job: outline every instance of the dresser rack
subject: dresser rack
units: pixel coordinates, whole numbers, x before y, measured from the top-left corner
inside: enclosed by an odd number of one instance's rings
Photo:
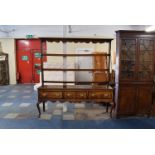
[[[40,103],[44,104],[43,105],[43,112],[45,112],[45,102],[50,101],[54,102],[55,101],[59,100],[61,102],[67,101],[72,102],[80,102],[84,101],[89,102],[93,101],[99,103],[103,103],[103,102],[111,104],[110,116],[112,117],[112,110],[113,112],[115,106],[114,99],[114,91],[112,87],[110,85],[110,77],[111,47],[111,43],[112,39],[94,38],[40,38],[41,40],[41,74],[42,82],[41,80],[42,85],[38,88],[38,98],[37,107],[39,114],[39,118],[41,115]],[[44,68],[43,62],[43,58],[48,56],[50,57],[54,57],[56,56],[65,58],[68,57],[74,57],[103,56],[107,58],[107,68],[105,69],[88,69],[66,68]],[[107,53],[89,54],[56,54],[58,53],[50,54],[45,52],[45,49],[43,49],[43,44],[45,41],[52,42],[60,42],[65,43],[69,42],[80,43],[108,43],[108,49]],[[99,71],[105,72],[109,76],[108,77],[107,81],[80,81],[80,86],[77,81],[52,81],[48,80],[48,81],[44,79],[44,71],[61,71],[65,72],[74,71],[76,72],[81,71],[85,72],[86,71],[90,71],[94,73],[94,72]],[[55,83],[55,85],[48,85],[45,83]],[[57,85],[57,83],[61,83],[64,85]],[[75,84],[73,85],[66,85],[70,83]]]

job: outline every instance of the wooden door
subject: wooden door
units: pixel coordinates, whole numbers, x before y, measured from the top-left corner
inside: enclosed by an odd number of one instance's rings
[[[138,81],[153,81],[154,75],[154,39],[150,38],[140,38],[139,41],[138,59]]]
[[[96,54],[101,54],[99,52],[95,52],[93,53],[95,56],[93,57],[94,59],[94,63],[93,61],[94,67],[93,65],[94,69],[106,69],[107,67],[107,61],[106,56],[99,55],[95,55]]]
[[[137,91],[136,87],[132,86],[127,86],[123,85],[125,86],[121,86],[119,94],[119,100],[118,111],[118,115],[134,115],[136,112],[136,99]]]
[[[121,40],[120,57],[120,80],[123,81],[132,81],[136,80],[136,65],[137,49],[137,42],[135,38],[124,38],[122,39]]]
[[[151,110],[152,98],[152,89],[151,85],[150,87],[146,86],[148,87],[144,86],[139,86],[138,88],[137,103],[137,109],[136,107],[137,114],[149,114]]]
[[[97,54],[101,54],[98,52],[94,52],[93,55],[94,53],[93,60],[93,68],[96,69],[108,69],[107,64],[108,64],[107,59],[107,57],[106,56],[98,55],[94,55]],[[109,80],[108,77],[108,72],[106,71],[96,71],[94,72],[93,73],[93,81],[98,82],[105,82]]]

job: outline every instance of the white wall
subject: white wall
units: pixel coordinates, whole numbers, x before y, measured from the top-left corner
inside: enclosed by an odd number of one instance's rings
[[[2,45],[2,49],[4,53],[8,53],[9,55],[9,70],[10,80],[10,84],[16,84],[16,58],[15,43],[15,39],[0,39],[1,45]],[[67,46],[69,47],[67,48],[70,53],[74,53],[75,52],[77,48],[92,48],[96,51],[104,51],[104,46],[101,44],[88,44],[82,43],[84,44],[77,43],[79,44],[69,43]],[[48,43],[47,42],[47,46],[50,51],[54,53],[61,53],[62,51],[62,44],[52,43],[54,44]],[[116,47],[115,38],[113,42],[112,40],[112,58],[115,52]],[[56,58],[51,62],[58,62],[62,61],[62,58]],[[71,60],[72,58],[71,56],[70,61],[74,61],[76,60]]]
[[[16,65],[15,61],[16,63],[15,54],[15,43],[14,39],[0,39],[1,44],[2,46],[2,50],[4,53],[8,53],[9,55],[9,70],[10,80],[10,84],[16,84]]]
[[[99,44],[87,43],[67,43],[67,52],[70,53],[75,53],[78,47],[79,48],[86,48],[90,49],[88,48],[95,50],[92,52],[107,52],[107,48],[108,49],[106,45],[108,44],[103,44],[97,43]],[[62,53],[63,51],[63,47],[62,43],[53,43],[47,42],[47,52],[50,53]],[[112,60],[112,64],[116,63],[115,62],[116,45],[116,40],[115,38],[112,42],[111,47]],[[53,57],[48,57],[48,61],[51,62],[55,63],[59,61],[60,62],[62,63],[62,57],[54,57],[54,59],[53,61]],[[75,58],[73,57],[68,57],[67,61],[72,61],[72,62],[74,61],[75,63]],[[52,60],[49,59],[52,58]],[[113,69],[113,64],[112,67]]]
[[[9,54],[9,64],[10,80],[10,84],[16,84],[16,71],[15,46],[15,42],[14,38],[25,38],[26,35],[29,34],[35,35],[39,37],[55,37],[57,36],[62,37],[63,35],[63,26],[61,25],[12,25],[4,26],[0,25],[0,30],[3,30],[8,31],[12,30],[13,31],[8,34],[4,33],[0,31],[0,38],[7,38],[5,39],[0,39],[1,44],[2,42],[2,47],[4,52]],[[115,30],[144,30],[146,26],[140,25],[142,26],[136,25],[132,25],[134,26],[128,25],[72,25],[71,28],[72,32],[67,31],[66,36],[71,37],[69,36],[80,37],[94,37],[111,38],[115,38],[112,42],[112,58],[114,64],[114,59],[113,59],[115,55],[116,49]],[[74,51],[75,53],[76,48],[94,48],[96,52],[97,51],[104,51],[104,47],[100,44],[92,45],[94,44],[73,44],[71,43],[68,47],[68,51],[72,52]],[[63,45],[59,46],[55,43],[52,45],[48,45],[49,49],[52,49],[53,52],[58,52],[62,51],[62,46]]]
[[[9,25],[3,26],[5,25],[0,25],[0,37],[20,38],[26,37],[27,34],[37,35],[35,36],[39,37],[46,37],[63,36],[63,25]],[[71,33],[69,33],[69,28],[67,25],[67,31],[66,35],[69,36],[86,36],[103,37],[110,37],[115,38],[115,31],[120,30],[146,30],[144,29],[148,26],[144,25],[72,25],[71,28]],[[3,33],[5,30],[5,32],[9,31],[10,32],[9,34],[5,33]],[[1,32],[2,30],[3,32]]]

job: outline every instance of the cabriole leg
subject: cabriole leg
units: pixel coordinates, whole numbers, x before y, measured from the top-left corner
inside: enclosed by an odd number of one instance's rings
[[[43,112],[45,112],[46,111],[45,106],[45,100],[43,103]]]
[[[111,119],[112,117],[112,113],[115,108],[115,102],[114,102],[111,107],[110,114]]]
[[[37,104],[36,105],[39,113],[38,117],[40,118],[41,114],[40,105],[39,107],[40,103],[41,102],[37,102]]]

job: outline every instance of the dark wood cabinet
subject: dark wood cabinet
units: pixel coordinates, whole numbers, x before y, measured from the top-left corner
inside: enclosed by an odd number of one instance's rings
[[[2,53],[0,53],[0,85],[5,85],[9,84],[9,69],[8,58],[8,54]]]
[[[151,33],[147,33],[143,31],[117,31],[116,33],[117,37],[116,40],[117,44],[116,61],[116,77],[115,81],[116,85],[115,84],[116,89],[115,94],[116,94],[115,98],[116,104],[116,116],[119,117],[127,116],[132,115],[136,116],[137,115],[149,115],[151,111],[152,101],[152,92],[155,74],[154,75],[155,53],[155,34]]]

